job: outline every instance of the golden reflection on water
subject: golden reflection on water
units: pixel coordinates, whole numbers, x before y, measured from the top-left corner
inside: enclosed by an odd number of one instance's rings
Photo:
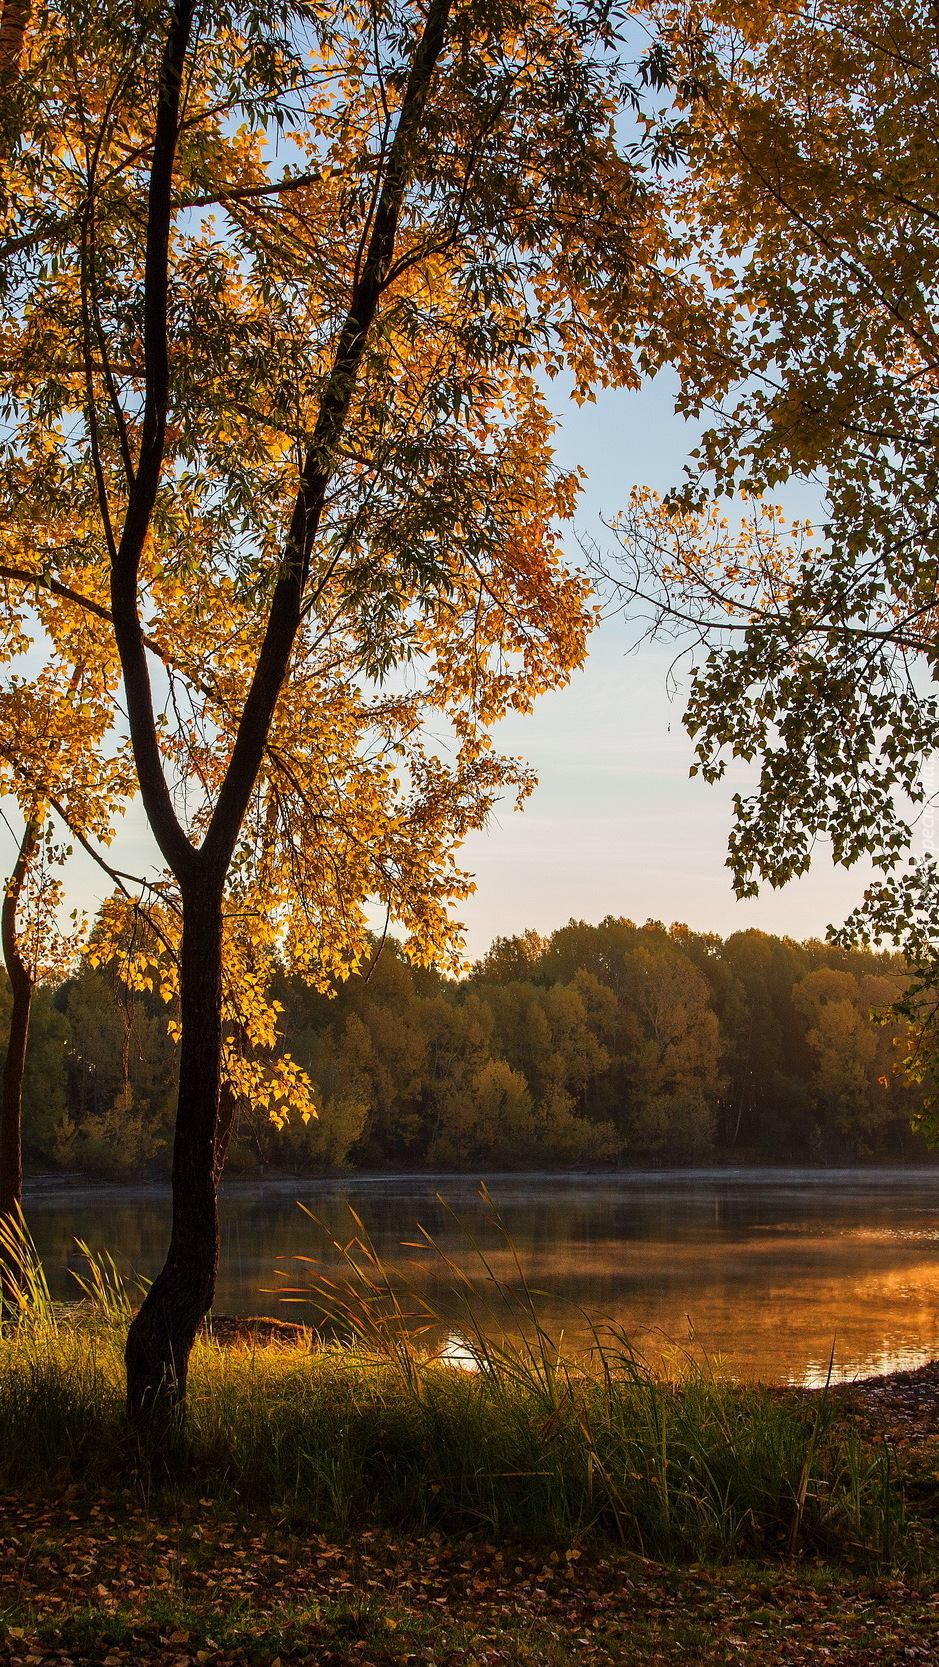
[[[905,1255],[897,1266],[898,1241],[868,1233],[854,1242],[845,1234],[834,1247],[830,1239],[806,1234],[798,1241],[798,1267],[791,1240],[762,1242],[756,1255],[752,1244],[726,1244],[704,1256],[700,1246],[662,1244],[569,1246],[521,1256],[527,1281],[538,1291],[537,1312],[547,1331],[574,1351],[589,1349],[594,1337],[576,1302],[598,1321],[609,1320],[625,1333],[644,1357],[676,1369],[684,1358],[742,1377],[815,1385],[858,1377],[916,1366],[939,1354],[939,1260]],[[459,1308],[447,1299],[447,1291],[430,1264],[414,1281],[458,1324]],[[516,1278],[510,1256],[496,1252],[488,1258],[496,1277],[510,1283]],[[559,1299],[553,1292],[570,1277],[570,1257],[576,1263],[579,1289],[576,1299]],[[481,1282],[476,1286],[491,1332],[499,1329],[498,1310]],[[880,1251],[879,1265],[858,1266],[860,1244]]]
[[[484,1280],[461,1224],[480,1237],[496,1279],[517,1285],[516,1253],[546,1329],[573,1351],[592,1344],[589,1316],[614,1323],[647,1358],[676,1366],[685,1350],[739,1377],[816,1384],[825,1381],[834,1342],[834,1381],[912,1366],[939,1354],[939,1172],[764,1172],[550,1179],[505,1176],[489,1183],[512,1249],[466,1180],[393,1180],[233,1185],[223,1195],[218,1313],[280,1312],[299,1319],[305,1309],[278,1309],[271,1288],[297,1282],[302,1256],[320,1256],[324,1273],[335,1274],[339,1260],[329,1240],[345,1243],[358,1233],[349,1206],[361,1216],[383,1261],[405,1274],[444,1316],[435,1342],[464,1365],[465,1311],[438,1256],[404,1247],[419,1221],[472,1278],[490,1331],[497,1334],[506,1317]],[[112,1251],[123,1265],[151,1275],[160,1266],[168,1227],[168,1196],[160,1189],[94,1188],[83,1193],[39,1192],[27,1207],[56,1295],[68,1290],[67,1262],[75,1235]],[[296,1205],[300,1197],[320,1220],[320,1229]],[[453,1214],[435,1196],[440,1191],[452,1206]]]

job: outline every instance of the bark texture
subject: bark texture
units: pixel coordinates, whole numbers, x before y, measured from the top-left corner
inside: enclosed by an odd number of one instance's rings
[[[7,883],[0,913],[0,940],[11,989],[12,1000],[10,1029],[2,1080],[2,1100],[0,1104],[0,1216],[11,1219],[15,1230],[21,1210],[22,1188],[22,1092],[35,977],[33,970],[21,954],[17,938],[17,910],[23,887],[39,839],[40,823],[33,816],[27,822],[14,870]],[[15,1292],[22,1282],[23,1270],[21,1260],[11,1244],[5,1252],[1,1280],[4,1295],[15,1302]]]
[[[0,92],[6,91],[14,86],[18,78],[24,49],[26,29],[29,21],[31,8],[27,0],[4,0],[0,21]]]
[[[21,1203],[22,1185],[22,1090],[32,1004],[33,980],[21,962],[13,967],[7,959],[12,995],[12,1008],[9,1038],[2,1080],[2,1118],[0,1122],[0,1215],[10,1216],[15,1214]]]
[[[188,1360],[198,1328],[213,1301],[218,1257],[218,1226],[216,1180],[216,1139],[220,1083],[221,1025],[222,910],[221,887],[196,884],[184,890],[184,922],[182,938],[180,1004],[182,1034],[179,1091],[173,1155],[173,1208],[171,1240],[166,1260],[130,1327],[125,1351],[128,1409],[133,1421],[146,1423],[163,1407],[173,1411],[185,1398]]]

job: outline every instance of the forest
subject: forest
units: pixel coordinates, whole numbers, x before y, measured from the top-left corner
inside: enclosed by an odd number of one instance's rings
[[[229,1173],[254,1174],[265,1168],[325,1173],[352,1169],[453,1170],[735,1163],[915,1161],[927,1158],[926,1141],[913,1129],[921,1091],[898,1071],[904,1021],[879,1017],[909,981],[902,957],[742,931],[727,937],[609,917],[596,926],[573,921],[553,934],[500,938],[461,980],[409,964],[394,941],[386,941],[371,968],[322,993],[282,970],[277,981],[281,1043],[312,1080],[317,1118],[286,1114],[279,1126],[241,1097],[228,1157]],[[165,1005],[152,994],[129,991],[110,966],[85,962],[73,976],[38,992],[25,1080],[24,1141],[28,1168],[131,1177],[168,1172],[177,1068]]]

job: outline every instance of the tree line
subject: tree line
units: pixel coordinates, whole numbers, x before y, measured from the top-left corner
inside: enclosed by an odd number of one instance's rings
[[[308,1121],[288,1114],[279,1127],[245,1095],[236,1105],[228,1172],[254,1174],[266,1167],[319,1172],[383,1168],[456,1170],[653,1164],[914,1161],[926,1156],[925,1140],[913,1128],[922,1092],[896,1069],[905,1040],[903,1020],[879,1018],[902,991],[909,975],[900,956],[792,940],[749,930],[727,937],[609,917],[596,926],[573,921],[547,938],[533,932],[498,940],[463,979],[410,964],[393,941],[386,942],[368,975],[355,975],[324,994],[282,969],[276,980],[282,1044],[311,1080],[319,1116]],[[150,992],[130,992],[112,967],[85,964],[72,976],[39,992],[27,1062],[24,1107],[24,1145],[30,1166],[130,1178],[169,1171],[178,1059],[163,1003]]]

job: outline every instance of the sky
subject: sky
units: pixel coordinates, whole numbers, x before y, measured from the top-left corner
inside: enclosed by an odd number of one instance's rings
[[[500,750],[521,754],[536,768],[540,783],[522,815],[505,810],[463,846],[464,865],[475,872],[477,892],[458,910],[467,927],[467,952],[477,957],[494,938],[533,928],[545,934],[573,917],[594,922],[608,914],[684,922],[695,929],[728,933],[750,927],[801,938],[824,935],[827,925],[840,923],[860,899],[871,872],[866,866],[838,870],[821,847],[808,875],[776,892],[767,889],[759,898],[737,902],[725,862],[733,792],[754,780],[755,770],[735,764],[717,786],[689,776],[693,747],[682,725],[683,697],[669,686],[677,645],[636,643],[642,632],[635,622],[610,618],[593,634],[588,662],[567,688],[542,698],[531,716],[509,718],[494,734]],[[604,521],[625,505],[634,483],[664,491],[679,481],[696,432],[673,414],[673,384],[666,373],[638,393],[613,392],[580,409],[571,404],[561,415],[557,454],[564,467],[580,462],[589,473],[578,522],[602,544]]]
[[[462,847],[461,864],[475,875],[476,892],[454,911],[465,924],[467,956],[478,958],[496,936],[509,936],[531,928],[545,934],[574,918],[595,922],[608,915],[676,922],[723,935],[749,927],[800,938],[823,935],[829,923],[839,924],[861,898],[870,869],[838,870],[820,848],[810,874],[778,891],[738,903],[725,862],[733,791],[751,781],[753,772],[734,764],[723,782],[713,786],[689,775],[693,747],[682,726],[682,691],[668,691],[675,644],[639,643],[640,626],[614,617],[594,631],[587,663],[566,688],[542,697],[531,715],[510,717],[493,732],[498,749],[527,759],[540,781],[522,814],[506,805]],[[613,392],[580,409],[570,402],[559,407],[558,459],[562,466],[583,465],[588,477],[578,518],[579,529],[610,546],[602,521],[624,506],[634,483],[663,491],[679,480],[696,435],[673,413],[673,385],[666,373],[636,393]],[[138,804],[130,808],[109,858],[137,875],[161,867]],[[94,864],[78,852],[68,867],[69,904],[93,914],[110,887]],[[13,840],[0,829],[0,861],[12,862]]]

